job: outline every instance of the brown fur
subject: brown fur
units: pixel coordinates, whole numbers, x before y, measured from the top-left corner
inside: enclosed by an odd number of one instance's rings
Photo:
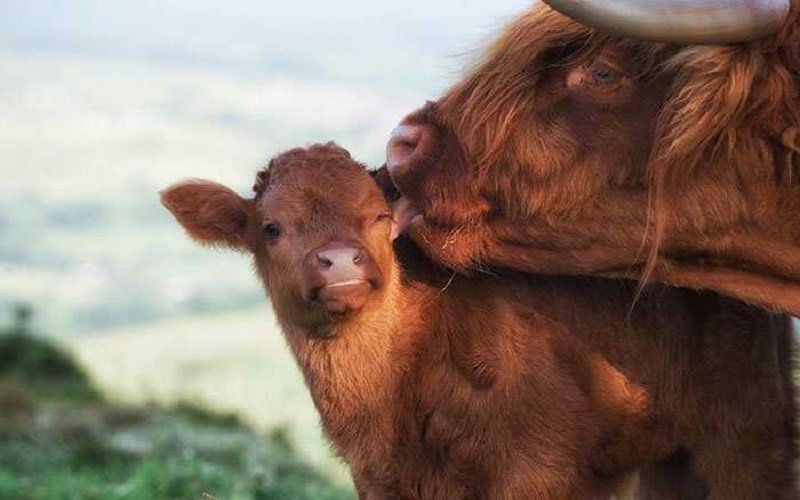
[[[437,101],[404,119],[404,124],[417,127],[422,138],[410,158],[389,159],[395,185],[423,214],[411,224],[411,235],[435,261],[459,271],[496,264],[530,272],[625,276],[718,291],[774,310],[800,314],[800,0],[792,0],[790,17],[780,32],[764,40],[729,46],[673,46],[602,35],[538,4],[506,28],[471,72]],[[613,73],[611,81],[597,79],[597,70]]]
[[[474,499],[580,499],[604,497],[622,484],[627,474],[642,466],[643,492],[668,493],[675,483],[660,484],[668,463],[696,487],[697,499],[707,491],[712,499],[795,498],[792,472],[796,415],[791,380],[791,329],[788,319],[722,297],[657,286],[647,289],[632,311],[635,284],[619,280],[506,273],[468,277],[449,273],[428,263],[408,239],[397,240],[393,253],[384,197],[362,167],[337,146],[329,145],[293,150],[278,157],[257,178],[255,199],[232,198],[227,187],[196,181],[177,185],[163,192],[161,200],[193,237],[204,243],[218,243],[254,253],[256,267],[321,416],[324,431],[350,467],[361,498]],[[303,293],[304,263],[312,250],[335,241],[355,241],[369,253],[381,276],[361,309],[333,315]],[[277,238],[261,232],[267,224],[280,224],[284,231]]]

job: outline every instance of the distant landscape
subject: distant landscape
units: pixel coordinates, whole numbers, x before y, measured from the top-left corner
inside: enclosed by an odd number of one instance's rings
[[[67,344],[102,391],[115,401],[136,404],[156,403],[169,406],[186,400],[223,412],[236,414],[249,426],[265,434],[276,428],[286,428],[292,443],[309,462],[340,482],[349,482],[345,468],[332,457],[318,424],[318,417],[295,362],[284,342],[270,308],[264,304],[252,309],[224,313],[194,314],[155,323],[108,329],[91,336],[78,336]]]
[[[158,202],[158,191],[172,182],[186,177],[206,177],[225,182],[246,194],[252,184],[255,171],[279,150],[316,141],[337,140],[365,161],[378,165],[385,136],[402,114],[416,105],[416,99],[393,100],[370,91],[278,75],[247,78],[181,66],[167,67],[148,62],[114,62],[82,57],[14,54],[0,61],[0,102],[6,118],[0,128],[0,149],[6,174],[0,190],[0,275],[0,301],[6,304],[23,299],[40,309],[43,330],[69,334],[194,312],[227,309],[250,305],[263,296],[244,259],[194,247]]]
[[[334,8],[323,2],[300,2],[280,7],[250,0],[225,3],[177,1],[163,4],[61,0],[46,10],[20,0],[9,0],[0,7],[0,156],[0,314],[8,314],[8,306],[21,300],[36,306],[40,328],[55,335],[87,334],[99,329],[193,313],[237,309],[261,302],[263,295],[244,258],[194,247],[158,203],[158,190],[185,177],[210,177],[247,193],[256,170],[278,151],[313,142],[335,140],[372,166],[381,164],[386,136],[402,116],[443,91],[471,59],[475,49],[504,20],[530,2],[505,0],[488,7],[445,1],[434,6],[415,0],[400,7],[348,0]]]
[[[221,498],[233,500],[343,500],[355,497],[346,476],[308,457],[307,449],[299,450],[291,430],[303,428],[287,422],[254,427],[235,410],[227,411],[190,398],[131,400],[107,384],[101,385],[64,347],[31,331],[34,310],[18,306],[12,322],[0,326],[0,500],[59,500],[67,498],[86,500],[188,500]],[[105,351],[112,362],[131,364],[131,355],[143,360],[153,351]],[[152,376],[171,374],[162,363],[171,358],[161,355]],[[117,373],[130,379],[129,366]],[[128,358],[118,356],[120,352],[129,352]],[[232,387],[218,386],[225,393]]]
[[[33,331],[56,340],[74,354],[108,404],[136,407],[135,434],[181,440],[198,431],[181,416],[152,409],[184,404],[235,415],[263,437],[280,430],[298,457],[348,493],[350,480],[323,440],[308,393],[278,331],[263,292],[245,256],[201,248],[191,242],[158,202],[158,191],[182,178],[203,177],[223,182],[246,195],[256,173],[274,153],[299,145],[335,139],[368,165],[380,166],[388,133],[403,116],[443,91],[462,72],[484,40],[508,18],[531,4],[526,0],[500,0],[492,3],[455,1],[394,3],[345,0],[336,3],[185,0],[162,2],[59,0],[45,4],[8,0],[0,3],[0,213],[0,325],[8,324],[18,303],[33,307]],[[17,434],[0,451],[12,454],[29,477],[0,475],[0,495],[27,490],[31,498],[61,498],[61,493],[94,491],[92,498],[109,498],[105,489],[92,486],[94,474],[120,474],[113,482],[120,498],[146,498],[153,481],[190,497],[199,483],[221,481],[228,473],[229,451],[218,450],[200,460],[183,460],[160,476],[158,462],[122,472],[92,470],[88,477],[27,460],[37,447],[17,455]],[[80,428],[87,427],[112,440],[126,439],[129,429],[97,427],[107,411],[68,404]],[[210,439],[239,447],[249,431],[205,430]],[[21,398],[28,423],[28,396],[13,384],[0,390],[0,405]],[[246,487],[262,475],[267,463],[247,459],[241,480]],[[62,455],[72,444],[57,432],[52,442],[37,443]],[[274,442],[266,438],[241,453],[272,453]],[[51,402],[31,403],[36,411],[50,412]],[[202,450],[206,444],[189,440],[185,446]],[[29,490],[32,483],[47,484],[50,490]],[[218,484],[221,492],[230,486],[230,477]]]

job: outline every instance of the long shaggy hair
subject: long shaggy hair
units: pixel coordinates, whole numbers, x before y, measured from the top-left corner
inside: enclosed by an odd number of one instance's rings
[[[672,83],[656,122],[650,158],[645,172],[619,174],[623,181],[649,185],[649,229],[644,242],[650,249],[643,282],[652,270],[665,232],[670,195],[682,192],[688,184],[697,181],[699,172],[707,179],[712,177],[716,211],[736,217],[746,216],[756,220],[776,210],[796,209],[800,214],[800,204],[795,195],[800,173],[800,0],[793,0],[788,20],[780,31],[768,38],[738,45],[681,47],[606,36],[562,16],[541,3],[508,27],[465,78],[440,101],[441,116],[451,118],[448,124],[461,139],[481,178],[487,180],[488,166],[502,165],[506,178],[530,175],[531,158],[525,156],[535,150],[537,169],[562,161],[565,149],[552,142],[541,148],[542,134],[520,133],[531,130],[531,117],[537,104],[536,89],[552,68],[576,56],[606,49],[621,50],[640,58],[641,80],[667,76]],[[800,227],[789,227],[786,234],[798,234]],[[749,221],[725,220],[726,225]]]

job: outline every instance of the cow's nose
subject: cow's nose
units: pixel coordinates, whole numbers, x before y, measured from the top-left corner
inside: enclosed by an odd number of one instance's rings
[[[354,280],[364,279],[364,266],[369,260],[368,255],[360,245],[344,243],[331,243],[317,250],[315,257],[317,269],[324,278],[326,283],[330,286],[350,282]]]
[[[335,267],[358,265],[364,260],[364,252],[360,247],[352,246],[342,246],[344,247],[327,248],[317,252],[317,258],[318,264],[322,270],[329,270]]]
[[[387,156],[386,166],[392,174],[408,164],[420,141],[422,133],[420,126],[410,125],[400,125],[394,129],[387,145],[386,158]]]
[[[351,242],[332,242],[309,253],[306,259],[306,264],[310,269],[306,276],[309,300],[321,303],[330,313],[342,313],[361,309],[375,286],[378,275],[376,266],[369,253],[360,244]]]

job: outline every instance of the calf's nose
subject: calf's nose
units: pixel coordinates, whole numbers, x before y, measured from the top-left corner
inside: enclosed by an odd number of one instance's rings
[[[336,313],[359,310],[363,307],[372,289],[376,276],[376,267],[369,254],[363,247],[356,243],[332,242],[313,251],[306,257],[307,273],[305,277],[308,283],[309,298],[322,304],[331,312]]]
[[[364,267],[368,260],[367,254],[360,245],[341,243],[331,243],[317,250],[315,256],[315,266],[317,270],[325,279],[328,286],[334,286],[364,279]]]

